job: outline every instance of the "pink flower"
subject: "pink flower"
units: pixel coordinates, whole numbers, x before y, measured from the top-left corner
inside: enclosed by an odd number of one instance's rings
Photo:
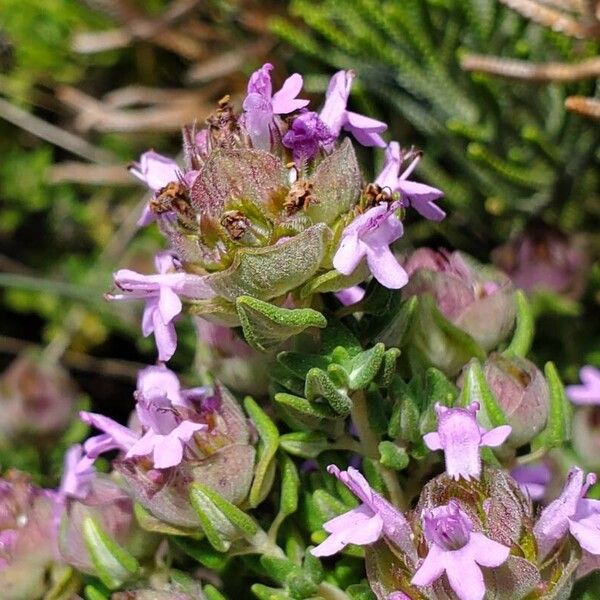
[[[360,301],[364,298],[366,290],[360,286],[356,285],[339,291],[334,294],[338,299],[344,306],[348,306],[356,303]]]
[[[425,536],[429,544],[428,554],[414,576],[411,583],[417,586],[429,586],[446,572],[450,586],[460,600],[483,600],[486,591],[482,572],[480,566],[489,567],[496,567],[504,563],[508,558],[511,549],[473,530],[473,523],[456,500],[451,500],[448,504],[424,512],[422,518]]]
[[[414,556],[415,552],[411,537],[411,530],[403,514],[399,511],[384,498],[372,489],[360,472],[353,467],[349,467],[347,471],[340,471],[336,465],[329,465],[328,472],[338,478],[363,503],[358,507],[332,519],[324,524],[323,528],[330,534],[327,539],[310,552],[315,556],[329,556],[341,551],[347,544],[365,545],[372,544],[384,536],[396,545],[407,554]]]
[[[94,466],[93,467],[94,460],[85,454],[80,443],[72,446],[65,455],[63,475],[60,483],[59,492],[59,497],[63,499],[69,497],[71,498],[84,499],[89,491],[89,487],[96,473]]]
[[[185,414],[191,415],[187,402],[174,373],[163,367],[150,367],[141,371],[138,380],[136,414],[142,430],[139,434],[105,416],[81,411],[80,417],[83,421],[101,430],[103,434],[91,438],[85,442],[85,450],[90,458],[95,458],[102,453],[112,449],[118,449],[125,452],[125,458],[151,455],[155,469],[163,469],[179,465],[183,459],[184,449],[192,440],[196,432],[207,430],[207,425],[184,418]]]
[[[340,245],[333,259],[333,267],[345,275],[350,275],[364,257],[374,277],[384,286],[391,289],[398,289],[404,286],[408,281],[408,276],[391,251],[388,246],[403,235],[403,227],[401,221],[396,217],[395,212],[400,203],[394,203],[389,206],[385,203],[381,203],[355,218],[353,222],[344,229]]]
[[[392,193],[400,192],[403,205],[411,206],[425,218],[436,221],[441,221],[447,214],[433,202],[443,197],[443,192],[436,188],[420,183],[408,180],[408,178],[416,167],[421,157],[419,153],[401,174],[401,167],[405,157],[401,151],[399,143],[394,141],[389,144],[385,152],[385,160],[383,169],[374,182],[382,188],[389,188]]]
[[[372,146],[385,147],[385,142],[379,134],[387,129],[387,124],[357,113],[348,111],[346,107],[355,73],[351,71],[342,71],[336,73],[331,79],[327,90],[325,103],[319,115],[322,122],[328,127],[334,138],[338,137],[342,129],[349,132],[364,146]]]
[[[255,148],[269,150],[271,146],[271,126],[274,115],[288,114],[306,106],[310,101],[296,98],[301,90],[303,82],[302,76],[296,73],[287,78],[279,91],[273,94],[270,72],[273,68],[273,64],[267,63],[251,75],[248,85],[247,95],[243,103],[244,115],[244,124]]]
[[[481,471],[480,447],[485,446],[495,447],[501,445],[507,438],[511,431],[511,427],[507,425],[497,427],[487,431],[480,427],[476,419],[476,414],[479,409],[479,402],[473,402],[468,408],[449,408],[437,403],[435,409],[438,416],[438,430],[424,435],[424,441],[428,448],[432,450],[444,449],[447,474],[457,480],[461,477],[468,480],[472,477],[479,479]]]
[[[155,262],[158,275],[144,275],[125,269],[117,271],[114,275],[115,284],[124,293],[107,295],[109,300],[140,299],[146,300],[142,323],[142,330],[144,337],[154,333],[159,353],[159,360],[166,361],[173,357],[177,344],[174,320],[182,311],[180,295],[189,298],[210,298],[215,294],[207,285],[202,277],[178,271],[178,266],[172,254],[168,252],[161,252],[156,257]]]
[[[590,365],[581,368],[580,373],[581,385],[571,385],[566,387],[566,391],[567,395],[572,402],[577,405],[600,405],[600,370]]]
[[[575,466],[568,472],[567,481],[561,495],[543,510],[538,521],[534,527],[534,535],[538,544],[539,558],[543,559],[565,535],[568,531],[576,538],[583,550],[593,555],[600,555],[600,501],[585,498],[587,491],[596,481],[596,475],[590,473],[584,480],[584,472],[579,468]]]
[[[143,182],[155,193],[172,181],[177,181],[180,176],[181,171],[176,162],[169,158],[150,150],[142,154],[139,161],[132,164],[129,170],[135,176]],[[155,220],[155,215],[150,209],[147,204],[138,222],[138,226],[146,226]]]

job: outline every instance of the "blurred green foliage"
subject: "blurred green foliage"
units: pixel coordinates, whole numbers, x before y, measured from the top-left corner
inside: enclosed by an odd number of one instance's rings
[[[291,0],[290,14],[296,19],[274,19],[273,26],[280,36],[307,58],[335,69],[353,69],[359,74],[360,89],[356,99],[375,108],[381,118],[390,124],[391,137],[405,144],[414,143],[425,151],[419,170],[421,177],[445,191],[450,220],[436,230],[455,246],[484,257],[492,246],[504,241],[536,215],[566,231],[595,228],[600,222],[600,154],[598,150],[600,130],[579,116],[565,112],[563,104],[567,94],[594,94],[594,80],[566,85],[544,85],[503,80],[486,75],[463,72],[458,60],[465,51],[523,59],[536,62],[561,61],[574,62],[598,53],[599,44],[573,39],[531,23],[494,0],[337,0]],[[431,236],[431,229],[421,225],[412,232],[418,241]],[[301,66],[307,59],[297,58],[294,63]]]

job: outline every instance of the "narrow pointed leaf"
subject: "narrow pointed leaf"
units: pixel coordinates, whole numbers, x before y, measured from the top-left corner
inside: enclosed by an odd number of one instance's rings
[[[313,368],[306,374],[305,395],[308,400],[313,402],[321,398],[325,400],[338,415],[349,415],[353,403],[344,390],[338,389],[327,373],[317,368]]]
[[[303,414],[320,419],[336,419],[340,417],[327,403],[311,403],[305,398],[286,393],[279,393],[274,396],[275,401]]]
[[[244,401],[244,406],[255,425],[260,439],[257,455],[257,463],[255,469],[255,474],[249,496],[250,507],[255,507],[262,502],[269,491],[272,480],[269,483],[269,469],[273,469],[272,465],[279,443],[279,433],[277,428],[273,422],[257,403],[250,397],[246,397]]]
[[[479,402],[482,410],[480,414],[480,420],[485,427],[496,427],[507,423],[506,417],[495,396],[489,387],[480,363],[474,359],[469,364],[464,380],[463,388],[459,398],[459,404],[462,406],[468,406],[471,402],[475,401]]]
[[[98,578],[110,589],[115,589],[121,585],[137,572],[139,566],[137,560],[109,536],[95,519],[87,516],[83,523],[83,537],[86,548],[92,560]]]
[[[376,376],[382,364],[385,352],[385,346],[381,343],[379,343],[353,358],[349,371],[349,383],[350,389],[356,390],[365,388]]]
[[[533,341],[535,330],[535,323],[529,302],[527,298],[522,290],[517,290],[516,295],[516,303],[517,309],[515,330],[512,339],[510,343],[503,353],[508,356],[512,355],[516,356],[525,357],[529,351]]]

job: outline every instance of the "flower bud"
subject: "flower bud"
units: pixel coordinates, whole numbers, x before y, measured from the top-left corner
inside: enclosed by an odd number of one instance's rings
[[[508,358],[498,353],[492,353],[487,359],[483,367],[485,378],[499,405],[502,409],[507,420],[507,424],[512,427],[512,431],[506,443],[513,448],[517,448],[529,442],[544,429],[548,418],[549,396],[549,389],[542,372],[529,360],[519,357]]]
[[[65,500],[65,508],[62,515],[59,530],[59,547],[61,556],[66,562],[84,573],[97,574],[96,566],[88,548],[89,542],[85,538],[85,522],[92,518],[106,535],[137,558],[148,556],[155,548],[155,541],[151,535],[144,532],[138,527],[133,512],[133,502],[127,493],[108,476],[97,474],[90,483],[85,497],[81,499],[69,498]]]
[[[514,323],[516,311],[513,285],[505,275],[489,267],[480,265],[470,258],[458,252],[435,251],[425,248],[417,250],[409,257],[404,266],[410,277],[409,282],[403,291],[403,297],[431,295],[439,313],[448,321],[468,334],[486,351],[492,350],[510,334]],[[417,321],[412,341],[432,364],[450,375],[455,375],[470,357],[470,350],[460,347],[455,340],[449,342],[433,316],[428,313],[426,307],[421,306],[420,310],[425,311]]]
[[[45,363],[31,354],[24,354],[16,358],[0,378],[0,403],[2,414],[0,421],[0,442],[3,438],[9,442],[25,438],[32,438],[39,440],[45,438],[54,438],[66,429],[72,417],[77,396],[77,389],[67,373],[59,365]]]
[[[529,293],[539,290],[545,290],[566,296],[575,300],[582,296],[589,267],[589,258],[586,251],[584,241],[581,237],[570,237],[557,230],[544,226],[537,226],[524,232],[506,244],[494,250],[492,257],[494,263],[510,276],[515,286]]]
[[[54,493],[35,487],[27,475],[11,470],[0,482],[0,588],[3,600],[22,600],[26,598],[41,598],[46,590],[46,575],[57,555],[55,528],[55,517],[56,505]]]

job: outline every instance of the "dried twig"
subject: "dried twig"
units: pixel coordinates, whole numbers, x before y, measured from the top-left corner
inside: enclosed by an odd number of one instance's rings
[[[600,119],[600,100],[598,99],[580,96],[571,96],[566,99],[565,104],[566,108],[583,116],[596,119]]]
[[[510,78],[544,82],[552,81],[569,82],[600,76],[600,57],[591,58],[574,64],[553,62],[549,63],[533,63],[528,61],[509,59],[473,54],[468,54],[461,58],[461,67],[468,71],[478,71]]]
[[[556,31],[581,39],[591,39],[600,37],[600,24],[598,21],[586,19],[578,19],[574,16],[557,9],[548,6],[536,0],[501,0],[504,4],[528,18],[537,23],[548,27]]]
[[[78,156],[94,162],[107,164],[116,163],[116,158],[109,152],[95,146],[84,139],[74,134],[47,122],[42,119],[27,112],[0,97],[0,117],[10,122],[20,128],[40,138],[64,149]]]
[[[66,182],[93,185],[117,185],[122,186],[137,185],[136,181],[124,167],[123,165],[103,165],[91,164],[73,161],[68,161],[53,165],[48,171],[47,177],[49,182],[54,184]]]

